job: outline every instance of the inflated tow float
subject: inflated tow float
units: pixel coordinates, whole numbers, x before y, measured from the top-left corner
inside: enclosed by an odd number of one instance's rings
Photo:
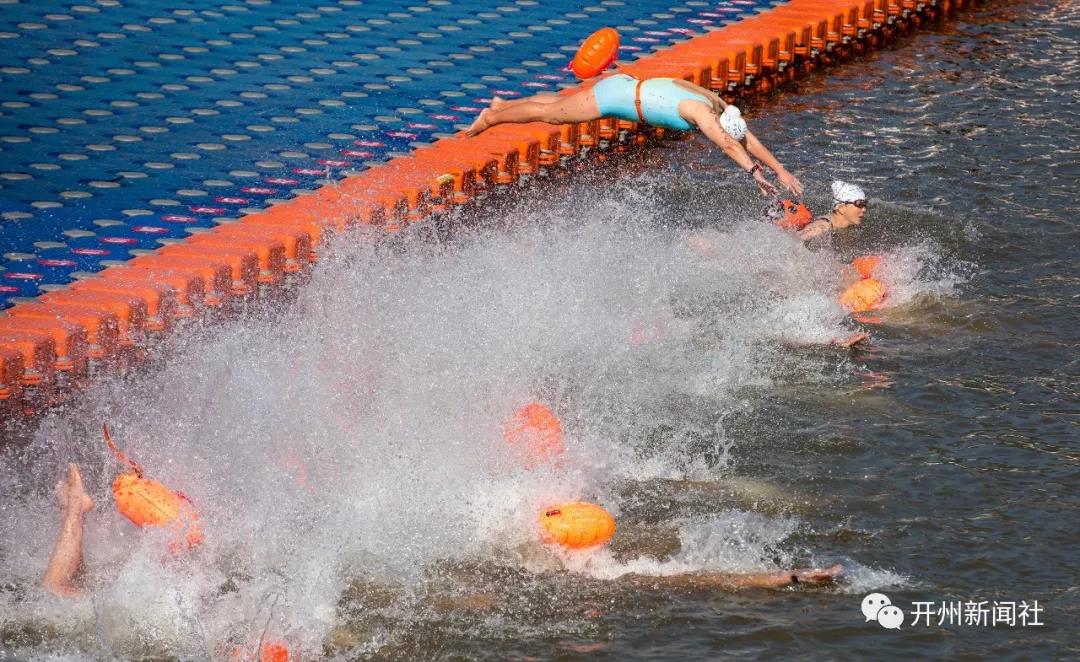
[[[142,467],[119,450],[112,440],[107,425],[103,425],[104,442],[120,462],[128,466],[129,470],[117,476],[112,485],[112,492],[118,511],[138,527],[168,527],[176,533],[169,543],[170,551],[176,553],[189,550],[201,544],[204,538],[199,519],[193,504],[183,493],[176,492],[159,482],[145,478]]]
[[[606,27],[598,30],[585,39],[570,64],[570,68],[577,77],[583,80],[597,76],[609,67],[617,58],[620,42],[620,38],[618,32],[612,28]]]
[[[809,224],[813,219],[813,214],[804,204],[787,199],[778,200],[779,209],[774,212],[777,217],[775,224],[779,227],[786,230],[797,231],[801,230]]]
[[[570,502],[549,507],[543,511],[540,517],[540,524],[545,542],[557,544],[570,549],[585,549],[606,543],[613,537],[616,527],[615,519],[607,510],[596,504],[585,502]]]
[[[839,297],[840,304],[852,313],[864,312],[878,308],[882,305],[886,297],[885,287],[880,281],[874,278],[865,278],[850,286],[841,293]]]
[[[871,255],[854,258],[852,265],[862,279],[873,278],[875,270],[880,266],[881,260],[881,256]]]

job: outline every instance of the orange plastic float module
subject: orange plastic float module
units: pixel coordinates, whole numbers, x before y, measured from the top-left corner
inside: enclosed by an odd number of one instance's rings
[[[527,467],[532,468],[538,464],[559,463],[564,453],[563,433],[559,419],[549,407],[537,402],[532,402],[516,410],[514,417],[504,425],[503,431],[504,439],[512,446],[524,453]]]
[[[616,524],[612,515],[601,506],[586,502],[570,502],[549,507],[542,512],[540,520],[545,542],[555,543],[570,549],[584,549],[604,544],[612,538],[616,529]]]
[[[128,466],[130,470],[116,477],[112,486],[112,492],[119,512],[138,527],[157,526],[168,526],[176,531],[176,536],[169,543],[170,551],[175,553],[198,547],[204,539],[198,516],[191,501],[183,494],[172,490],[158,482],[144,478],[142,467],[119,450],[112,440],[108,427],[104,424],[103,431],[106,444],[120,462]]]
[[[620,42],[620,38],[618,32],[612,28],[606,27],[598,30],[585,39],[571,62],[570,67],[574,74],[580,79],[584,80],[598,75],[608,68],[617,58]]]
[[[367,174],[356,175],[355,187],[340,182],[292,199],[130,261],[126,268],[102,272],[96,279],[38,295],[35,303],[18,303],[6,315],[50,320],[49,330],[40,323],[7,323],[21,328],[0,332],[0,403],[7,403],[2,415],[30,416],[61,400],[64,393],[145,360],[162,356],[160,338],[193,327],[175,322],[182,317],[213,319],[245,309],[246,303],[266,295],[271,299],[309,270],[318,253],[326,250],[329,237],[364,223],[386,232],[405,227],[429,213],[472,203],[480,195],[525,174],[566,173],[586,155],[602,160],[671,133],[636,122],[613,119],[554,126],[537,123],[498,128],[478,138],[439,140],[432,147],[416,149]],[[950,15],[970,4],[964,0],[929,3],[889,0],[793,0],[636,59],[625,68],[640,78],[669,77],[686,79],[731,96],[748,96],[774,89],[775,85],[889,42],[926,19]],[[586,38],[570,67],[580,78],[600,75],[618,58],[620,36],[616,30],[607,27]],[[715,252],[709,242],[692,242],[692,248],[708,258]],[[874,284],[863,284],[856,290],[874,289]],[[73,325],[85,327],[84,336]]]

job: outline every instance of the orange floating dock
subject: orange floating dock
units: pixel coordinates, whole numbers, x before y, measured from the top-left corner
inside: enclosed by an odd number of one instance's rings
[[[574,125],[500,125],[473,139],[460,135],[443,139],[321,189],[184,239],[27,303],[17,304],[0,315],[0,410],[5,418],[32,414],[65,397],[94,378],[129,367],[134,362],[152,360],[160,335],[183,332],[183,320],[215,317],[255,300],[272,300],[306,273],[334,235],[357,225],[392,234],[425,219],[544,171],[561,169],[577,159],[642,146],[671,133],[626,121],[601,120]],[[792,0],[786,4],[696,37],[627,65],[623,70],[641,77],[676,76],[711,88],[732,99],[774,90],[786,81],[888,44],[899,35],[965,7],[966,0]]]

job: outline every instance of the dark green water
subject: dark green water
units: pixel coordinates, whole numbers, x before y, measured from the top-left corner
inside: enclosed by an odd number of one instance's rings
[[[1080,368],[1077,351],[1080,334],[1080,228],[1078,224],[1080,12],[1073,2],[997,3],[963,14],[958,21],[905,40],[906,48],[881,53],[800,85],[797,92],[761,109],[752,122],[757,132],[819,194],[816,209],[824,208],[829,178],[860,182],[873,199],[870,213],[845,250],[930,244],[944,263],[968,274],[949,297],[917,296],[874,327],[873,348],[856,356],[858,368],[840,385],[799,389],[766,405],[733,450],[736,470],[811,492],[822,504],[801,516],[810,523],[805,544],[881,568],[890,568],[909,578],[902,587],[879,589],[908,612],[913,601],[1039,601],[1045,626],[1022,628],[922,625],[890,631],[862,621],[857,595],[714,596],[656,600],[631,618],[614,617],[611,657],[915,657],[972,656],[1002,658],[1074,657],[1080,649],[1077,626],[1080,609]],[[701,154],[675,159],[693,172]]]

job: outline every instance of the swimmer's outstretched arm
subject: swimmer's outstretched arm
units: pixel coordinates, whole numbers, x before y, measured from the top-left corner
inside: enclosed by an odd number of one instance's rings
[[[57,495],[63,514],[63,522],[49,564],[42,581],[43,586],[57,595],[70,596],[79,594],[72,582],[79,569],[82,558],[82,542],[84,517],[94,506],[94,502],[85,490],[77,466],[69,463],[66,480],[60,481],[57,486]]]
[[[746,144],[746,149],[752,156],[756,157],[776,173],[779,183],[796,196],[801,196],[803,189],[801,182],[785,168],[775,157],[756,137],[751,131],[747,129],[745,138]]]
[[[750,155],[740,142],[726,132],[720,125],[718,116],[703,104],[699,103],[693,103],[696,107],[685,113],[688,119],[694,122],[706,137],[718,147],[746,172],[751,172],[755,164]],[[764,195],[769,196],[777,194],[775,186],[767,180],[759,168],[754,171],[752,176]]]
[[[752,573],[746,574],[702,572],[668,576],[654,576],[632,575],[627,577],[636,583],[658,587],[666,587],[695,590],[706,590],[711,589],[734,590],[749,588],[760,588],[773,589],[796,585],[820,585],[832,583],[842,572],[843,568],[839,564],[825,569],[800,569],[767,573]]]

